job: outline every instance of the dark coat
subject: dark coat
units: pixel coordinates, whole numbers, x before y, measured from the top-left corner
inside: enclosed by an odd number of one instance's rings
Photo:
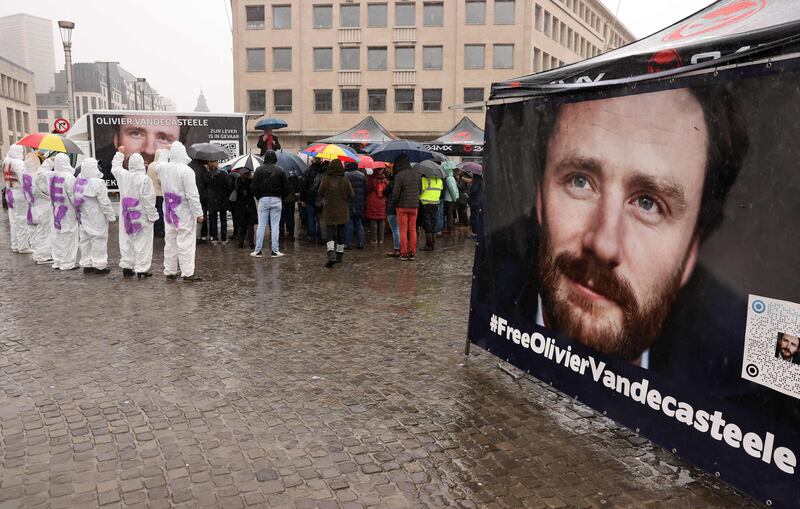
[[[365,211],[367,195],[367,179],[361,172],[357,170],[346,171],[345,175],[354,191],[354,197],[349,203],[349,213],[351,217],[363,217]]]
[[[257,146],[260,150],[259,156],[263,158],[268,150],[276,151],[281,149],[281,146],[276,135],[273,132],[272,137],[272,143],[273,143],[272,147],[267,147],[267,143],[263,138],[263,136],[259,136]]]
[[[408,165],[407,167],[395,168],[400,170],[395,177],[394,186],[392,193],[391,200],[393,207],[398,208],[418,208],[419,204],[419,197],[421,193],[421,178],[419,173]]]
[[[367,177],[367,198],[365,214],[366,218],[372,220],[381,220],[386,218],[386,192],[388,181],[383,173],[379,174],[375,173]]]
[[[232,190],[231,181],[227,173],[218,168],[208,173],[206,178],[207,184],[206,190],[208,206],[209,210],[220,211],[224,211],[228,209],[229,203],[228,199]]]
[[[323,223],[327,226],[345,224],[349,222],[349,208],[348,203],[354,196],[354,192],[349,180],[345,177],[345,173],[342,165],[338,160],[334,160],[330,165],[328,170],[322,179],[318,192],[319,197],[324,199],[324,204],[322,216]]]
[[[236,199],[233,205],[234,210],[240,219],[239,220],[244,222],[257,223],[257,212],[255,200],[252,191],[252,184],[253,180],[252,175],[249,177],[240,177],[235,179]]]
[[[277,197],[283,200],[289,192],[288,178],[285,171],[279,166],[275,164],[263,164],[256,169],[253,179],[252,189],[254,197],[259,200],[263,197]]]
[[[198,160],[193,159],[188,165],[195,173],[196,184],[203,209],[207,209],[207,190],[206,192],[208,170],[204,164]]]

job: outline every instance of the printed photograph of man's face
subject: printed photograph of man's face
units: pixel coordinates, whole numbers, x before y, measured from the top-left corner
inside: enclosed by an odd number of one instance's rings
[[[708,122],[712,113],[699,94],[687,88],[564,104],[557,111],[542,142],[547,148],[536,197],[536,217],[540,233],[538,248],[539,287],[542,325],[562,332],[600,352],[636,363],[655,341],[680,289],[690,280],[698,257],[698,250],[706,235],[721,221],[722,202],[735,177],[741,157],[733,165],[721,151],[727,147],[713,146],[721,138],[731,139],[730,133],[720,133],[731,128],[721,117]],[[733,178],[720,179],[728,186],[720,185],[718,176],[733,172]]]
[[[160,117],[129,115],[124,118],[132,119],[132,123],[121,125],[115,133],[113,143],[115,147],[125,146],[125,165],[131,154],[136,153],[141,154],[146,165],[153,161],[157,150],[169,148],[173,142],[179,140],[180,134],[180,127],[177,123],[177,116],[168,116]],[[142,122],[155,120],[165,120],[162,125],[147,125]]]
[[[780,359],[790,362],[795,362],[795,358],[800,344],[800,340],[796,334],[791,334],[784,332],[779,332],[775,356]]]

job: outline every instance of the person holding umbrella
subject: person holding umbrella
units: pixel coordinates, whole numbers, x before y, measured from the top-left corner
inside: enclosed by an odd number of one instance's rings
[[[264,158],[268,150],[269,151],[276,151],[281,150],[281,146],[276,135],[273,132],[273,130],[282,128],[287,126],[286,122],[280,119],[271,117],[269,118],[263,118],[256,123],[255,130],[263,130],[263,134],[259,138],[256,148],[260,149],[260,157]]]

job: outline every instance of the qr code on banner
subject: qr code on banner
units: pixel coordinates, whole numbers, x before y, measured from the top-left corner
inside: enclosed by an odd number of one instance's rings
[[[228,154],[227,160],[237,157],[240,155],[239,149],[240,145],[238,140],[214,140],[209,142],[216,145],[217,145],[224,149]]]
[[[742,371],[742,377],[796,398],[800,398],[800,304],[750,294]]]

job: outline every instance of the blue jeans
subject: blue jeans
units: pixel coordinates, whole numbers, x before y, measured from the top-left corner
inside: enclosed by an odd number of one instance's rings
[[[353,243],[354,232],[356,236],[356,242],[358,246],[363,246],[365,243],[365,233],[363,221],[363,216],[350,215],[350,221],[346,223],[345,238],[345,244],[347,247],[351,247]]]
[[[318,237],[318,228],[316,212],[315,206],[312,202],[308,202],[305,207],[307,226],[307,234],[308,240],[315,241]]]
[[[400,250],[400,235],[398,222],[397,215],[388,215],[387,217],[392,233],[393,242],[393,246],[395,250]]]
[[[444,202],[440,201],[438,205],[436,216],[436,226],[435,233],[441,233],[444,228]]]
[[[261,198],[258,202],[257,212],[258,216],[258,225],[256,237],[256,251],[262,251],[263,247],[263,242],[268,219],[270,224],[271,248],[272,252],[279,252],[279,231],[282,206],[282,201],[280,197],[267,196]]]

